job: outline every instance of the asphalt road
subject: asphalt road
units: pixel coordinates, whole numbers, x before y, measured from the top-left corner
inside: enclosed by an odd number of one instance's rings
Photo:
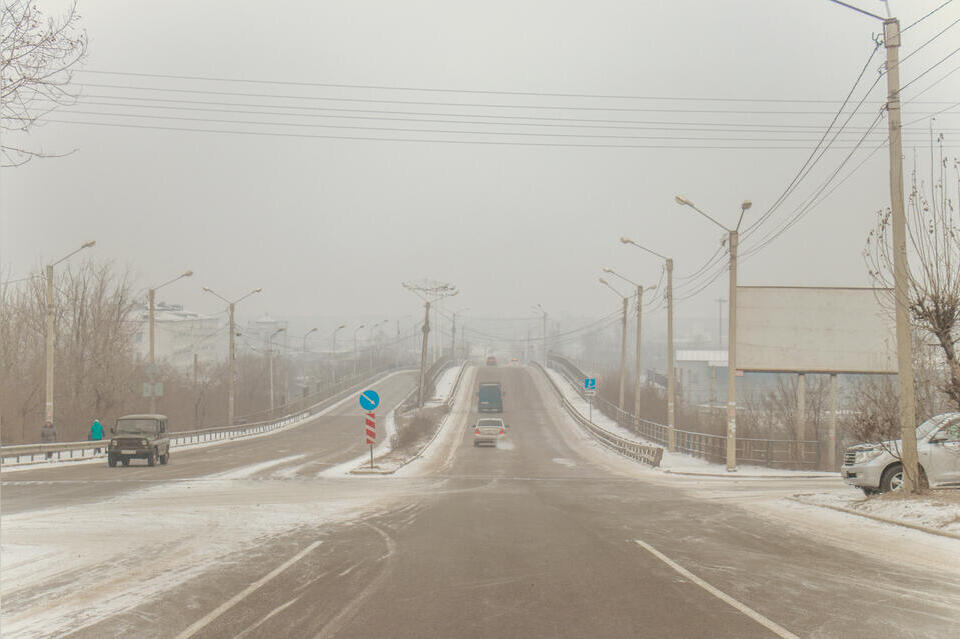
[[[226,543],[237,527],[249,526],[254,540],[173,578],[187,567],[170,560],[144,561],[176,583],[109,612],[78,616],[56,636],[91,637],[371,637],[949,637],[960,627],[960,588],[955,553],[942,558],[949,569],[901,568],[890,561],[889,537],[874,539],[860,530],[854,544],[828,538],[741,506],[763,494],[769,496],[771,481],[702,483],[622,472],[623,463],[590,443],[563,414],[539,372],[525,367],[482,367],[466,377],[463,399],[449,419],[432,455],[408,467],[407,477],[328,478],[316,470],[356,454],[356,409],[269,438],[221,446],[216,456],[181,453],[169,467],[134,469],[81,468],[20,473],[15,484],[4,475],[3,512],[11,504],[27,521],[33,508],[72,507],[111,496],[117,488],[102,486],[116,474],[160,483],[162,492],[177,481],[199,490],[194,495],[177,492],[182,509],[237,508],[236,526],[215,526],[209,536],[189,548]],[[506,392],[504,416],[510,430],[498,449],[472,447],[473,397],[477,380],[500,380]],[[74,596],[61,580],[47,579],[5,594],[3,603],[36,609],[37,624],[54,619],[41,601]],[[101,561],[83,577],[95,591],[119,577]],[[265,509],[272,518],[307,513],[284,528],[264,534],[258,526]],[[52,478],[95,486],[93,496],[58,483],[46,483]],[[260,463],[264,469],[230,480],[229,470]],[[395,379],[392,401],[409,389],[409,380]],[[46,636],[26,630],[21,615],[18,636]],[[122,508],[136,508],[136,487]],[[226,480],[203,483],[213,471]],[[104,530],[117,529],[118,523],[104,521]]]

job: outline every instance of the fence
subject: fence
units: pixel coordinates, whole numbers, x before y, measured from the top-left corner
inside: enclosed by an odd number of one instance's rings
[[[308,418],[391,371],[393,367],[387,367],[370,376],[347,378],[318,392],[318,401],[311,406],[275,419],[246,424],[239,424],[168,433],[173,447],[245,437],[271,432]],[[0,447],[0,464],[17,464],[50,461],[58,461],[103,456],[109,440],[70,442],[43,444],[15,445]]]
[[[566,398],[561,390],[544,369],[545,376],[559,397],[563,406],[572,417],[585,428],[604,445],[627,457],[643,462],[655,467],[659,466],[663,453],[662,447],[643,444],[639,442],[620,437],[609,431],[604,429],[583,416]],[[539,364],[535,364],[538,368],[542,368]]]
[[[764,465],[769,467],[798,468],[818,468],[820,464],[820,445],[818,441],[802,441],[774,439],[736,438],[737,461],[741,463]],[[619,425],[632,431],[650,441],[666,446],[668,442],[668,426],[640,418],[601,397],[597,396],[592,398],[595,406]],[[717,463],[724,463],[726,456],[726,436],[675,429],[676,450]],[[577,390],[584,398],[583,380],[586,376],[573,362],[557,354],[550,354],[547,364],[561,373]]]

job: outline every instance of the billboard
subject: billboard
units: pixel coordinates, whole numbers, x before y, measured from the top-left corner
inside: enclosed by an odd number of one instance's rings
[[[736,368],[748,371],[830,373],[897,373],[896,344],[892,289],[800,287],[763,287],[737,286],[736,323]]]

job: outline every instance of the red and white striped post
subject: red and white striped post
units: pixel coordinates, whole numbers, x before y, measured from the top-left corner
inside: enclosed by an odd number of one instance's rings
[[[373,450],[376,438],[375,412],[367,412],[365,418],[365,424],[366,442],[370,447],[370,467],[374,468],[373,457]]]

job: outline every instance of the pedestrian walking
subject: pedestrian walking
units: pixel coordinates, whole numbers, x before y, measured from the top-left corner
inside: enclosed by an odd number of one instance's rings
[[[95,419],[91,426],[88,440],[93,441],[101,441],[104,437],[104,429],[98,419]],[[99,447],[95,449],[95,454],[99,455],[101,451]]]
[[[55,443],[57,440],[57,436],[56,431],[51,421],[46,421],[42,427],[40,435],[41,439],[41,443]],[[52,452],[48,451],[45,456],[48,459],[52,458]]]

